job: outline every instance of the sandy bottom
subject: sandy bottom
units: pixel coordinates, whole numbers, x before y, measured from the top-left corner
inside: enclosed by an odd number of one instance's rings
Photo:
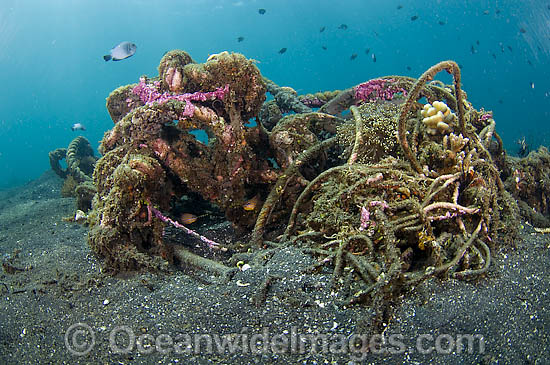
[[[4,269],[0,274],[0,363],[199,363],[308,363],[385,363],[430,364],[513,364],[548,363],[550,354],[550,235],[535,234],[526,223],[516,248],[504,248],[496,254],[489,273],[483,278],[474,282],[432,279],[404,294],[395,306],[393,318],[381,336],[372,336],[362,333],[375,312],[367,306],[341,307],[339,295],[331,290],[329,271],[304,275],[303,270],[314,262],[313,258],[292,247],[265,251],[262,262],[245,271],[238,271],[229,281],[192,268],[186,268],[167,274],[136,274],[121,278],[102,274],[100,261],[92,254],[86,242],[87,228],[61,219],[74,213],[74,200],[60,197],[61,180],[49,171],[40,178],[22,187],[0,193],[0,255]],[[216,227],[198,227],[202,233],[220,236],[229,230],[221,224]],[[183,244],[192,248],[201,243],[182,235]],[[270,285],[261,291],[268,277]]]

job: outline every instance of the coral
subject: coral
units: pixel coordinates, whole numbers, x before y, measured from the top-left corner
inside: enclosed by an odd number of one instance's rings
[[[374,163],[389,155],[396,155],[400,154],[400,147],[395,135],[396,135],[397,127],[394,121],[395,116],[399,109],[399,106],[389,102],[379,101],[377,102],[365,102],[355,109],[355,106],[351,109],[354,116],[354,120],[342,124],[337,127],[339,142],[343,148],[343,152],[342,156],[347,158],[354,162],[361,163]]]
[[[429,103],[425,104],[421,111],[422,121],[427,128],[427,132],[431,134],[436,134],[438,133],[443,134],[447,133],[450,129],[449,125],[456,117],[450,110],[447,105],[443,102],[439,101],[434,101],[433,106]]]
[[[354,88],[355,92],[355,99],[363,101],[373,101],[378,99],[387,100],[392,100],[396,93],[400,93],[404,96],[406,96],[406,91],[404,88],[400,87],[393,83],[395,80],[391,78],[384,79],[383,77],[378,79],[373,79],[366,82],[360,84]]]

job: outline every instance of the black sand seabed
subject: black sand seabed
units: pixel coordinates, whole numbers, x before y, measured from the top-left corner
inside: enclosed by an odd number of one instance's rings
[[[148,273],[119,278],[102,275],[100,262],[92,255],[86,243],[87,228],[61,219],[74,213],[74,200],[60,197],[61,180],[49,171],[39,179],[20,188],[0,193],[0,253],[2,260],[23,271],[0,273],[0,363],[101,363],[105,364],[156,363],[336,363],[475,364],[550,364],[550,235],[535,234],[526,223],[516,248],[505,248],[498,252],[487,276],[474,282],[433,279],[404,294],[384,335],[389,342],[384,347],[397,353],[367,353],[349,350],[348,341],[360,339],[358,331],[361,321],[371,318],[373,311],[366,306],[343,307],[336,305],[339,298],[330,288],[330,272],[306,276],[300,272],[314,260],[293,247],[266,256],[264,264],[236,274],[229,282],[202,272],[187,270],[157,275]],[[268,275],[281,277],[272,282],[265,301],[260,307],[253,304],[258,288]],[[458,342],[466,343],[471,340],[472,349],[456,347]],[[311,344],[311,336],[319,336],[316,351]],[[129,332],[135,339],[130,352],[125,351],[129,346]],[[201,231],[219,237],[219,232]],[[20,251],[14,259],[14,249]]]

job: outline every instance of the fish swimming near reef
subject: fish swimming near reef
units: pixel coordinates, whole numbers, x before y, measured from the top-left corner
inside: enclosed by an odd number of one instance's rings
[[[255,210],[257,206],[258,206],[262,203],[261,199],[259,195],[257,195],[253,197],[243,204],[243,209],[246,211],[250,211]]]
[[[128,42],[123,42],[111,49],[110,54],[102,56],[106,62],[110,60],[117,61],[122,60],[130,57],[135,54],[137,47],[134,43]]]
[[[284,54],[287,50],[287,48],[281,48],[278,53],[280,54]]]
[[[191,213],[182,213],[180,217],[180,221],[181,223],[186,225],[191,224],[197,221],[198,217],[195,215]]]
[[[237,39],[237,42],[241,42],[245,39],[244,38],[243,36],[239,36]]]
[[[372,59],[375,64],[377,60],[375,53],[372,53]]]
[[[324,26],[322,26],[319,31],[321,33],[325,31],[326,27]]]
[[[355,60],[356,59],[358,55],[354,53],[354,55],[353,53],[350,57],[350,60]]]
[[[343,30],[347,30],[348,28],[349,27],[345,24],[342,24],[337,28]]]
[[[266,13],[266,9],[260,8],[259,10],[258,8],[258,12],[260,15],[264,15]]]
[[[75,131],[80,130],[85,131],[86,129],[84,125],[80,123],[75,123],[71,128],[72,131]]]

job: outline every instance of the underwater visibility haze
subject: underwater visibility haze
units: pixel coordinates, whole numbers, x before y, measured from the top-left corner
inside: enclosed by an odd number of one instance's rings
[[[549,63],[550,51],[550,3],[543,1],[394,1],[214,1],[210,0],[149,2],[145,1],[30,1],[4,0],[0,6],[0,51],[2,112],[0,119],[0,188],[7,188],[32,180],[49,168],[47,155],[49,151],[67,144],[78,134],[70,130],[73,123],[82,123],[87,129],[81,133],[96,147],[104,132],[113,126],[105,109],[105,99],[114,88],[137,81],[142,74],[155,75],[155,66],[165,52],[174,49],[183,49],[196,60],[203,61],[211,54],[227,50],[241,53],[257,61],[262,74],[280,84],[292,87],[300,94],[347,88],[372,78],[393,74],[417,77],[429,66],[445,59],[455,60],[462,68],[464,89],[473,103],[493,111],[496,123],[509,153],[517,154],[517,141],[525,136],[532,149],[548,144],[548,103],[550,99]],[[137,43],[137,53],[130,58],[115,62],[105,62],[102,57],[123,40]]]
[[[547,363],[550,345],[550,248],[550,136],[548,127],[550,92],[550,1],[389,0],[385,1],[145,0],[2,0],[0,7],[0,289],[0,363],[191,363],[377,363],[490,364]]]

